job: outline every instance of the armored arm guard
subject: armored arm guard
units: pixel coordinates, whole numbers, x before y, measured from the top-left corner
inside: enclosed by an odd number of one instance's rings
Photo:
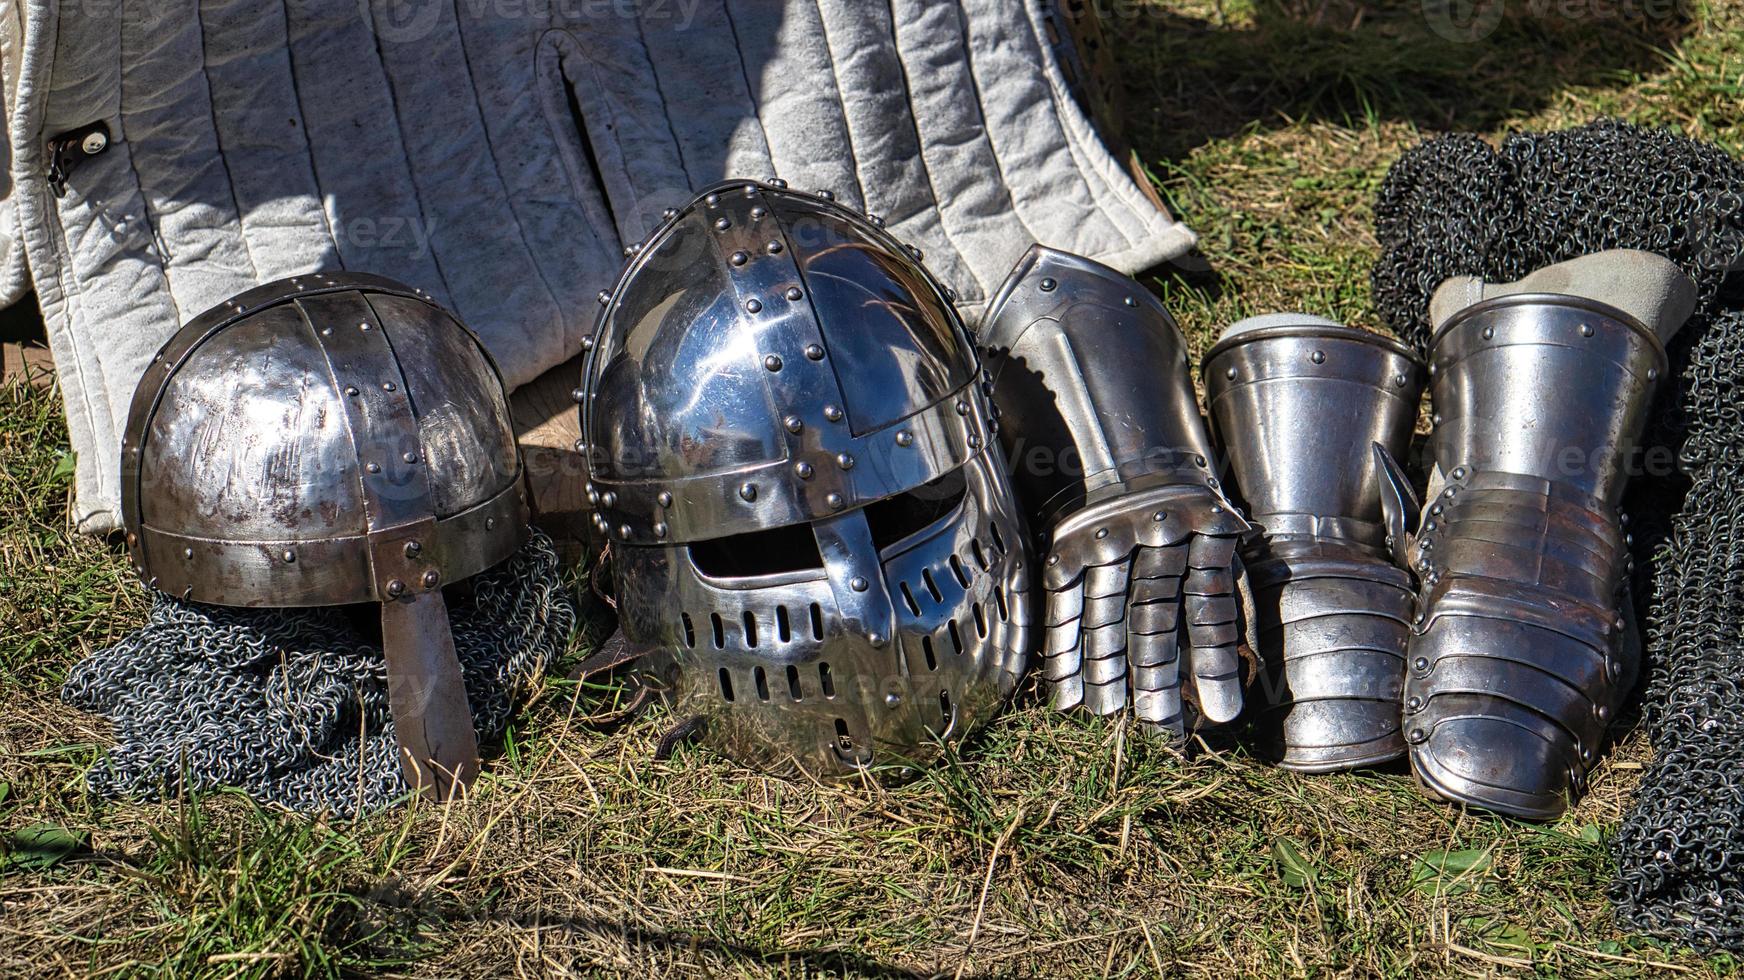
[[[1424,366],[1397,342],[1316,317],[1279,313],[1231,325],[1203,363],[1212,427],[1250,519],[1264,530],[1242,550],[1253,588],[1262,671],[1255,714],[1256,750],[1287,768],[1317,773],[1380,763],[1405,754],[1399,714],[1413,596],[1411,578],[1389,558],[1382,514],[1383,463],[1375,445],[1402,457],[1414,427],[1424,379]]]
[[[1629,540],[1619,506],[1654,388],[1667,369],[1664,345],[1693,307],[1695,286],[1668,261],[1644,252],[1606,252],[1545,268],[1518,283],[1496,286],[1466,279],[1449,280],[1436,292],[1431,363],[1434,414],[1432,498],[1410,552],[1420,583],[1419,611],[1409,649],[1404,725],[1415,772],[1429,790],[1448,799],[1526,818],[1549,819],[1561,813],[1595,759],[1610,720],[1635,678],[1638,656],[1626,599]]]
[[[989,307],[981,334],[1003,444],[1014,467],[1017,493],[1035,528],[1045,531],[1046,642],[1044,672],[1059,710],[1083,706],[1100,715],[1132,705],[1141,721],[1165,730],[1183,731],[1185,706],[1213,723],[1234,720],[1244,700],[1241,655],[1243,623],[1235,548],[1249,528],[1224,498],[1210,463],[1211,449],[1188,374],[1186,345],[1176,325],[1154,297],[1128,277],[1086,259],[1038,246],[1025,255]],[[1192,684],[1183,702],[1183,673]]]

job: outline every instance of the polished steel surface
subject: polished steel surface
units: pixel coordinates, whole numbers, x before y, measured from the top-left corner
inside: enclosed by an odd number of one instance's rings
[[[1432,442],[1438,478],[1408,554],[1419,579],[1419,613],[1408,650],[1404,726],[1414,769],[1425,788],[1448,799],[1534,820],[1558,816],[1580,789],[1639,666],[1638,640],[1627,610],[1628,540],[1619,506],[1654,387],[1666,369],[1665,353],[1653,333],[1617,310],[1577,297],[1531,294],[1486,300],[1453,315],[1434,339],[1432,394],[1437,423]]]
[[[1263,672],[1259,686],[1249,694],[1257,752],[1287,768],[1317,773],[1378,764],[1405,754],[1399,720],[1413,597],[1410,576],[1392,563],[1385,541],[1380,448],[1398,457],[1406,455],[1427,372],[1404,346],[1378,335],[1321,322],[1289,323],[1274,315],[1263,328],[1234,324],[1208,353],[1203,366],[1212,431],[1230,469],[1234,493],[1264,532],[1243,550],[1253,586]]]
[[[742,763],[773,772],[837,776],[924,764],[949,742],[989,719],[1011,693],[1028,660],[1031,593],[1027,536],[1015,505],[973,346],[945,293],[910,251],[870,220],[827,199],[773,185],[736,180],[705,191],[637,247],[620,280],[607,295],[578,394],[596,527],[611,540],[620,627],[645,679],[666,689],[680,713],[705,719],[704,741]]]
[[[989,432],[984,405],[964,391],[977,372],[975,354],[941,288],[903,246],[865,218],[829,200],[741,180],[714,187],[677,212],[642,245],[605,301],[582,379],[582,430],[592,476],[590,499],[613,540],[642,544],[698,540],[827,518],[953,472],[977,454]]]
[[[303,607],[380,602],[396,726],[408,784],[444,796],[477,773],[477,751],[440,589],[509,558],[520,544],[528,515],[501,375],[475,336],[422,293],[378,277],[336,273],[291,278],[249,290],[192,320],[162,348],[136,391],[123,444],[123,505],[127,542],[137,571],[151,587],[197,602],[237,606]]]
[[[1056,707],[1108,715],[1130,707],[1147,729],[1179,735],[1189,724],[1231,722],[1241,711],[1252,625],[1235,543],[1251,529],[1223,496],[1190,378],[1184,338],[1159,301],[1131,279],[1088,259],[1037,246],[1022,258],[990,306],[978,336],[987,360],[1002,443],[1013,464],[1019,501],[1046,542],[1043,581],[1047,602],[1043,672]]]

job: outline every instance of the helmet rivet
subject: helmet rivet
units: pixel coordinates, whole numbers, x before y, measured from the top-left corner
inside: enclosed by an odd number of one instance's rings
[[[1195,455],[1195,465],[1202,468],[1206,466],[1206,458],[1202,455]]]
[[[1650,381],[1656,381],[1659,375],[1658,367],[1651,367],[1647,373],[1647,379]]]
[[[855,464],[855,458],[850,454],[844,452],[837,455],[836,460],[838,466],[843,470],[851,470]]]
[[[1407,707],[1412,711],[1420,710],[1423,705],[1423,697],[1414,695],[1407,700]]]
[[[772,372],[776,372],[780,371],[783,365],[782,359],[777,355],[772,354],[766,356],[763,363],[766,369]]]
[[[868,591],[869,583],[864,577],[855,576],[850,581],[850,587],[853,591],[860,592]]]
[[[582,348],[584,352],[590,351],[593,349],[595,341],[593,335],[584,336],[582,340]]]
[[[404,593],[405,589],[405,584],[401,581],[397,579],[388,582],[386,590],[390,596],[398,596]]]
[[[1594,334],[1594,328],[1589,324],[1582,323],[1579,328],[1580,332],[1583,337],[1592,337]]]
[[[663,539],[667,537],[668,533],[668,525],[664,522],[656,522],[652,528],[654,536],[658,539]]]
[[[397,391],[397,386],[392,382],[384,382],[381,386],[382,390],[389,392]]]
[[[1452,477],[1456,480],[1464,480],[1467,470],[1462,466],[1455,468],[1452,472]]]
[[[354,386],[346,386],[345,393],[351,397],[356,397],[359,393],[359,389]]]
[[[753,219],[760,220],[768,214],[767,208],[761,205],[757,205],[752,209],[750,213]]]
[[[980,449],[982,441],[978,433],[970,433],[967,438],[967,445],[972,450]]]
[[[331,337],[333,334],[333,329],[330,325],[326,327],[322,328],[320,332],[323,337]]]
[[[618,530],[618,535],[621,540],[630,540],[632,533],[632,528],[627,524],[622,524]]]
[[[816,191],[816,196],[827,201],[835,201],[835,195],[833,191],[826,189]]]
[[[1418,657],[1413,662],[1413,668],[1420,672],[1427,672],[1429,669],[1429,660],[1425,657]]]
[[[194,554],[192,547],[188,548],[184,548],[183,554],[185,559],[192,559]]]
[[[798,301],[803,298],[804,294],[800,287],[794,286],[787,289],[784,296],[790,301]]]
[[[786,189],[790,186],[787,180],[778,177],[770,179],[770,185],[778,189]]]
[[[422,583],[425,589],[432,589],[436,587],[440,580],[440,575],[438,571],[434,569],[430,569],[425,572],[422,578]]]
[[[402,457],[407,464],[418,462],[418,455],[414,452],[407,451]]]
[[[1481,333],[1483,339],[1488,340],[1493,339],[1495,331],[1493,327],[1486,326]]]
[[[885,694],[885,701],[888,706],[893,708],[899,706],[902,700],[900,693],[892,691]]]
[[[1440,426],[1443,422],[1443,416],[1439,413],[1434,413],[1431,420],[1433,426]]]
[[[796,434],[803,430],[803,420],[796,416],[787,416],[784,420],[784,425],[787,431],[791,433]]]
[[[1040,282],[1040,289],[1044,292],[1051,292],[1057,288],[1057,281],[1051,277],[1044,277]]]
[[[670,221],[678,216],[679,212],[677,208],[665,208],[662,213],[663,220]],[[711,195],[715,200],[709,203],[718,203],[718,195]]]
[[[1237,367],[1231,366],[1226,370],[1225,375],[1227,379],[1234,380],[1238,378],[1239,373]]]
[[[362,331],[367,331],[371,329],[371,325],[367,322],[359,322],[359,329]]]
[[[906,430],[896,432],[895,441],[898,446],[904,447],[908,447],[912,445],[914,440],[912,433]]]
[[[870,223],[879,228],[884,228],[887,222],[883,216],[875,214],[869,213],[866,216]]]
[[[366,465],[366,471],[372,474],[379,473],[381,470],[379,463],[371,462]]]
[[[601,290],[596,297],[600,305],[604,306],[608,305],[611,301],[612,296],[610,292],[605,290]]]
[[[1451,499],[1456,496],[1456,488],[1451,486],[1444,489],[1443,494],[1445,498]]]
[[[1220,485],[1218,480],[1214,477],[1207,477],[1207,486],[1213,489],[1217,489]]]
[[[741,250],[733,253],[729,258],[730,263],[735,267],[747,265],[750,257],[748,253]]]
[[[730,219],[726,217],[720,217],[715,223],[715,228],[720,231],[726,231],[732,227],[732,223]]]
[[[1124,297],[1124,304],[1129,307],[1138,307],[1138,302],[1136,297],[1130,296]]]
[[[746,483],[741,485],[738,492],[740,497],[747,502],[751,502],[756,500],[758,491],[757,486],[753,483]]]
[[[1109,532],[1107,528],[1098,528],[1093,536],[1097,539],[1105,539],[1108,535]]]
[[[831,422],[837,422],[841,421],[843,417],[843,413],[840,407],[833,405],[826,405],[823,411],[824,417]]]
[[[497,523],[497,519],[493,517],[486,519],[485,526],[487,530],[493,530]]]
[[[1395,387],[1404,387],[1408,381],[1404,374],[1394,374],[1392,381]]]
[[[795,464],[795,472],[798,477],[803,480],[809,480],[814,474],[814,470],[811,464],[803,461]]]
[[[638,254],[639,248],[634,245],[627,245],[622,250],[622,254],[624,258],[631,258]]]
[[[1441,504],[1438,503],[1430,508],[1430,513],[1435,516],[1440,516],[1445,512]]]
[[[658,494],[657,499],[658,504],[663,508],[670,508],[673,503],[673,495],[668,491],[663,491]]]
[[[755,314],[759,313],[763,310],[763,305],[760,300],[753,298],[746,301],[745,308],[748,313]]]
[[[811,344],[806,346],[804,351],[807,358],[814,361],[818,361],[823,359],[825,355],[824,349],[819,344]]]
[[[287,549],[282,554],[282,559],[287,563],[294,563],[296,559],[295,551]]]
[[[1210,509],[1211,513],[1216,514],[1221,514],[1224,512],[1224,508],[1220,505],[1213,505]]]
[[[414,541],[410,541],[404,547],[404,553],[406,557],[411,558],[416,556],[421,553],[422,547],[420,542]]]
[[[1153,514],[1153,521],[1158,522],[1164,522],[1167,517],[1166,512],[1162,511],[1158,511]]]
[[[840,510],[844,505],[844,500],[841,494],[837,493],[830,493],[826,498],[826,504],[833,510]]]
[[[603,506],[607,508],[615,508],[618,501],[618,497],[614,491],[606,491],[601,498]]]
[[[1310,358],[1313,363],[1318,364],[1324,363],[1326,358],[1324,351],[1316,350],[1311,353]]]
[[[775,240],[768,243],[765,250],[772,255],[780,254],[785,249],[781,241]]]
[[[1595,709],[1596,716],[1601,720],[1607,719],[1610,713],[1608,706],[1602,705],[1598,705]]]
[[[1050,554],[1046,560],[1047,565],[1052,566],[1057,566],[1061,560],[1059,554]]]
[[[960,416],[968,416],[970,407],[967,401],[959,400],[955,406],[956,413]]]
[[[1408,740],[1413,743],[1421,743],[1427,740],[1427,734],[1422,728],[1413,728],[1408,735]]]
[[[586,400],[586,394],[585,389],[578,387],[571,390],[571,397],[573,402],[580,404]]]

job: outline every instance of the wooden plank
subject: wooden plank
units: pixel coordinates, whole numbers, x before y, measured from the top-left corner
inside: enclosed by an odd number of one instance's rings
[[[587,515],[584,487],[586,480],[585,464],[575,445],[580,437],[579,412],[571,394],[581,379],[581,360],[579,356],[552,369],[514,392],[510,399],[511,413],[526,469],[535,523],[554,538],[565,561],[577,561],[587,553]]]

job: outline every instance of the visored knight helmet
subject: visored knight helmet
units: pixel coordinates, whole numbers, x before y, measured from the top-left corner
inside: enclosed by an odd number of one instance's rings
[[[136,391],[123,444],[123,506],[127,541],[136,570],[154,588],[192,602],[251,607],[310,607],[379,602],[393,718],[407,784],[444,795],[477,773],[477,744],[441,588],[504,561],[520,547],[528,513],[501,378],[478,338],[421,292],[375,276],[335,273],[282,280],[253,289],[193,319],[161,349]]]
[[[706,741],[739,761],[766,769],[845,774],[894,757],[914,763],[993,714],[1026,666],[1029,561],[973,345],[944,292],[918,260],[876,223],[821,196],[788,191],[784,185],[740,181],[718,185],[669,217],[634,256],[605,304],[579,395],[596,525],[610,539],[621,630],[647,672],[668,686],[681,714],[706,718]]]

